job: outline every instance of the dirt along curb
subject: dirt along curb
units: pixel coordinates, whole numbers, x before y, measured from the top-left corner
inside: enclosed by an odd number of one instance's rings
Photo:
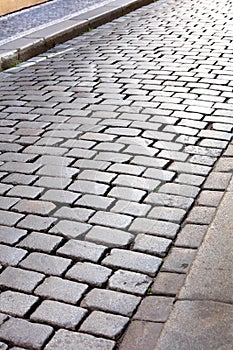
[[[80,35],[89,30],[111,21],[141,7],[149,4],[153,2],[153,0],[115,0],[108,4],[93,10],[90,10],[82,14],[75,14],[68,19],[64,18],[55,24],[48,24],[45,28],[34,31],[19,38],[10,41],[0,46],[0,71],[4,70],[13,66],[20,62],[25,61],[54,47],[55,45],[60,44],[75,37]]]

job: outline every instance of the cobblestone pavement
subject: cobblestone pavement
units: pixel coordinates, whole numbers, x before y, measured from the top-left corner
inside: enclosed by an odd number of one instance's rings
[[[173,302],[219,203],[232,171],[232,145],[228,146],[232,136],[233,118],[233,73],[232,28],[233,2],[228,0],[166,1],[161,0],[59,46],[67,51],[8,74],[1,72],[1,89],[0,112],[1,123],[0,162],[1,191],[0,212],[1,264],[0,331],[1,349],[89,350],[93,349],[152,350],[172,307]],[[225,149],[225,155],[219,159]]]
[[[84,12],[88,9],[93,9],[109,3],[113,0],[52,0],[48,2],[34,7],[29,8],[7,15],[0,17],[0,43],[6,41],[10,38],[15,37],[21,35],[25,32],[34,30],[36,27],[41,26],[60,19],[66,17],[75,13],[79,14]]]

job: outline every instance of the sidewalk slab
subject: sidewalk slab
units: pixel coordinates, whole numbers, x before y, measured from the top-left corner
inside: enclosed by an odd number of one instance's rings
[[[162,333],[161,337],[155,350],[232,350],[233,338],[232,326],[233,322],[233,305],[229,305],[210,301],[178,301],[170,318]]]
[[[233,343],[233,334],[232,330],[233,320],[233,220],[232,212],[233,200],[233,192],[226,192],[218,209],[215,217],[207,232],[204,241],[199,250],[187,277],[184,285],[179,294],[178,299],[170,316],[162,332],[155,350],[170,350],[172,345],[172,350],[231,350]]]

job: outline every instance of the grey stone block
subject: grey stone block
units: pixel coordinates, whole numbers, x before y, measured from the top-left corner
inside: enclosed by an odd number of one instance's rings
[[[136,233],[146,233],[151,234],[157,236],[163,236],[169,238],[174,238],[176,235],[179,229],[179,225],[174,223],[172,223],[165,221],[152,219],[142,218],[136,218],[133,222],[129,229],[131,232]]]
[[[131,215],[136,216],[144,216],[147,214],[151,207],[150,205],[140,203],[132,202],[124,200],[118,200],[114,206],[111,210],[111,211],[119,213]]]
[[[49,232],[66,237],[67,238],[76,238],[87,232],[92,226],[85,223],[82,223],[69,220],[60,220],[55,226],[51,228]]]
[[[116,314],[120,314],[126,316],[131,316],[134,311],[139,303],[141,298],[136,296],[118,292],[114,291],[99,289],[94,289],[86,295],[81,304],[82,306],[92,310],[100,310]]]
[[[111,340],[107,340],[102,338],[98,338],[91,335],[81,333],[73,332],[61,329],[55,335],[50,342],[46,345],[45,350],[76,350],[79,343],[80,350],[114,350],[115,342]]]
[[[117,228],[121,229],[125,229],[128,225],[129,226],[133,218],[131,216],[120,214],[109,212],[99,211],[95,213],[89,221],[89,223]]]
[[[45,276],[42,274],[36,272],[28,271],[18,268],[16,268],[9,266],[1,273],[0,278],[0,285],[1,287],[13,289],[26,292],[32,292],[39,283],[43,280]]]
[[[106,267],[90,263],[84,262],[85,263],[79,262],[71,268],[66,274],[66,277],[73,279],[80,282],[84,282],[93,285],[101,287],[107,280],[111,274],[112,270]]]
[[[30,348],[36,349],[40,350],[47,340],[51,335],[53,331],[52,327],[35,323],[32,323],[22,319],[11,318],[1,326],[0,331],[0,337],[4,340],[12,343],[15,345]]]
[[[22,237],[26,236],[27,232],[26,230],[16,229],[18,228],[4,226],[0,226],[0,242],[2,243],[11,244],[9,245],[17,243]]]
[[[56,248],[62,240],[62,237],[57,237],[52,235],[36,232],[32,232],[32,233],[22,240],[21,239],[20,243],[16,246],[32,250],[36,250],[46,252],[50,252]]]
[[[170,239],[143,234],[138,234],[136,237],[133,247],[134,250],[149,254],[160,256],[162,257],[165,256],[168,251],[170,246],[171,246],[172,242]]]
[[[144,295],[146,292],[152,281],[152,279],[146,275],[129,271],[122,270],[118,270],[110,277],[109,282],[108,284],[110,289],[116,290],[119,291],[126,292],[138,295]]]
[[[149,212],[148,217],[151,218],[162,220],[169,221],[177,223],[181,223],[183,219],[186,214],[186,211],[182,209],[177,208],[173,208],[163,207],[158,206],[154,208]]]
[[[21,200],[12,208],[18,212],[35,214],[42,215],[48,215],[51,211],[55,209],[56,207],[53,203],[44,201],[36,200]]]
[[[49,277],[44,280],[42,284],[37,287],[35,291],[35,295],[38,295],[45,298],[52,299],[69,303],[74,304],[76,304],[81,298],[83,294],[84,294],[88,287],[86,284],[83,284],[66,280],[56,277]]]
[[[35,215],[29,214],[22,220],[18,223],[17,227],[22,228],[28,229],[34,231],[43,231],[48,229],[56,220],[56,219],[48,217],[43,217]]]
[[[188,223],[201,224],[210,224],[214,216],[216,209],[211,207],[199,206],[195,206],[188,215],[187,220]]]
[[[8,314],[14,316],[25,316],[33,306],[38,300],[38,298],[34,296],[16,292],[8,291],[4,292],[2,292],[0,296],[0,311]]]
[[[32,253],[25,259],[20,263],[20,266],[30,270],[33,270],[47,274],[56,275],[61,275],[68,267],[71,263],[71,259],[66,259],[61,257],[53,256],[41,253],[33,252],[35,253]]]
[[[82,260],[80,261],[85,260],[93,262],[98,262],[106,251],[107,247],[106,247],[102,245],[97,245],[93,243],[80,241],[76,240],[70,240],[62,247],[58,250],[58,253],[65,256],[69,257],[73,259]]]
[[[36,310],[30,317],[33,321],[44,322],[60,327],[64,328],[73,329],[82,321],[87,312],[85,309],[75,306],[55,301],[45,300],[39,306]]]
[[[122,333],[124,329],[129,321],[129,318],[117,315],[114,315],[98,311],[93,311],[90,315],[84,322],[81,327],[80,330],[84,332],[93,334],[98,336],[102,336],[107,338],[114,339],[118,338]]]
[[[0,244],[0,260],[1,264],[6,265],[10,265],[14,266],[18,264],[28,252],[27,251],[20,248],[15,248]]]
[[[132,271],[144,273],[149,275],[154,276],[158,270],[162,262],[160,258],[155,257],[141,253],[116,249],[112,249],[111,254],[104,259],[102,263],[107,266],[116,268],[116,267],[120,268],[124,268]]]
[[[111,205],[114,201],[115,199],[106,197],[88,194],[84,194],[82,197],[75,202],[75,205],[80,206],[89,207],[93,209],[102,210],[107,210]]]
[[[131,234],[127,232],[115,229],[108,228],[96,225],[88,232],[85,238],[87,241],[91,241],[97,243],[98,243],[111,247],[125,247],[129,245],[133,240],[134,236]]]

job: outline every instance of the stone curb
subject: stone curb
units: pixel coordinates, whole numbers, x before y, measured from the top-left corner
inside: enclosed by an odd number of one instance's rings
[[[8,42],[0,46],[0,71],[7,69],[19,62],[25,61],[52,48],[56,45],[64,42],[82,34],[90,29],[92,29],[111,21],[141,7],[149,4],[153,2],[153,0],[115,0],[108,4],[100,7],[96,9],[87,11],[87,12],[79,15],[75,15],[68,19],[64,19],[55,24],[49,25],[46,28],[35,31],[22,37]]]

